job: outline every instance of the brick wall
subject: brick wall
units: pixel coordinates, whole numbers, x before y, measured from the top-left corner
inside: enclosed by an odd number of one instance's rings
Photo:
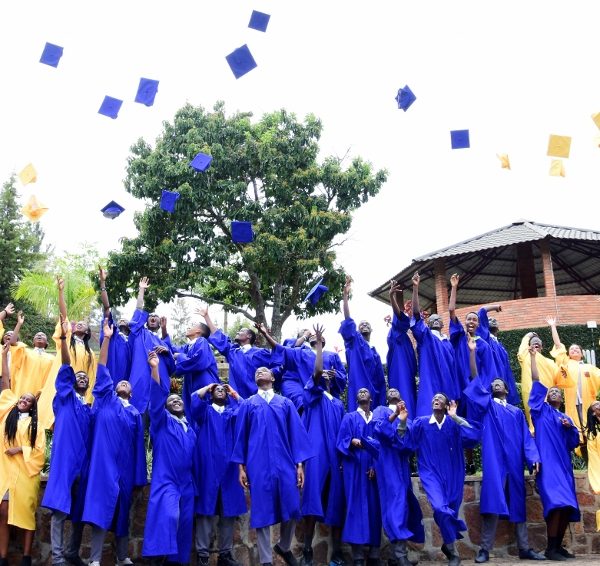
[[[565,538],[566,546],[577,554],[600,554],[600,533],[596,532],[596,512],[600,507],[600,495],[594,495],[589,486],[586,472],[576,472],[577,493],[582,515],[581,522],[572,524]],[[467,477],[464,489],[464,500],[461,512],[468,527],[465,538],[457,544],[463,559],[472,559],[478,548],[480,532],[479,499],[481,483],[480,477]],[[413,478],[413,488],[423,509],[426,540],[425,545],[413,545],[410,550],[410,558],[424,560],[444,560],[439,549],[442,543],[438,529],[433,520],[430,506],[417,478]],[[249,528],[249,515],[242,516],[236,527],[234,543],[234,556],[245,566],[259,565],[255,532]],[[541,502],[532,485],[527,485],[527,509],[530,544],[536,551],[545,548],[546,539]],[[146,487],[136,494],[131,514],[130,556],[136,562],[142,562],[141,553],[148,491]],[[38,509],[38,529],[34,549],[34,561],[38,564],[50,565],[50,513],[44,509]],[[492,553],[496,557],[517,555],[512,525],[505,521],[501,521],[497,532],[496,545]],[[318,525],[313,544],[315,565],[328,564],[329,542],[329,533],[326,527]],[[114,566],[114,558],[111,533],[105,543],[102,566]],[[301,555],[302,529],[298,526],[292,549],[297,556]],[[89,546],[90,530],[85,528],[81,554],[84,559],[89,558]],[[17,564],[19,559],[18,549],[13,544],[9,558],[11,564]],[[384,539],[382,554],[384,558],[389,557],[389,543]],[[273,541],[277,541],[277,533],[273,532]],[[212,563],[216,564],[216,555],[212,555]],[[281,566],[282,562],[277,558],[276,563]]]

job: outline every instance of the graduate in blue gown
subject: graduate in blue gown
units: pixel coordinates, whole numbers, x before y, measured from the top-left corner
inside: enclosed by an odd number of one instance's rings
[[[129,381],[132,388],[132,403],[142,415],[148,410],[151,394],[151,384],[150,369],[147,362],[149,350],[158,353],[159,366],[158,371],[164,388],[168,391],[170,387],[170,377],[175,369],[175,363],[172,355],[166,343],[159,337],[160,323],[160,317],[154,313],[149,314],[143,310],[145,290],[149,287],[148,277],[141,277],[139,284],[139,290],[135,312],[129,323],[130,331],[129,340],[132,358]]]
[[[379,456],[374,463],[377,479],[384,531],[393,546],[393,556],[398,566],[414,566],[408,559],[407,540],[422,544],[426,538],[422,521],[422,512],[412,489],[409,461],[412,451],[403,447],[398,432],[398,423],[397,418],[401,411],[408,409],[401,397],[400,392],[394,388],[389,388],[387,396],[387,406],[381,406],[373,410],[374,436],[379,443]]]
[[[235,439],[235,427],[239,404],[243,401],[232,387],[227,384],[210,383],[193,393],[191,399],[191,416],[196,425],[197,440],[196,445],[196,456],[198,484],[195,506],[196,522],[196,550],[198,558],[198,566],[208,566],[213,517],[218,515],[218,548],[219,554],[217,566],[239,566],[232,555],[234,524],[236,517],[247,512],[247,507],[244,491],[239,482],[239,472],[238,465],[230,461]]]
[[[489,561],[489,553],[492,549],[499,518],[505,518],[515,524],[520,559],[545,560],[544,555],[536,552],[529,546],[526,518],[526,500],[524,468],[528,468],[530,473],[539,471],[540,456],[530,431],[523,411],[507,402],[508,388],[502,379],[498,378],[493,381],[490,389],[486,389],[477,375],[475,342],[471,337],[469,341],[471,373],[473,378],[464,393],[471,406],[470,414],[482,425],[482,478],[480,504],[480,511],[482,518],[480,548],[475,559],[476,564]]]
[[[460,399],[462,391],[457,381],[454,354],[454,349],[447,336],[442,333],[444,323],[440,316],[436,314],[429,315],[426,323],[421,316],[418,291],[420,282],[420,275],[416,271],[412,279],[413,288],[412,293],[412,310],[414,323],[410,328],[417,344],[417,351],[419,363],[419,379],[415,417],[429,415],[431,414],[431,399],[438,392],[443,392],[451,399]]]
[[[547,388],[540,382],[535,349],[530,347],[531,372],[533,384],[529,399],[530,412],[535,430],[535,441],[541,458],[541,468],[536,480],[543,507],[544,516],[547,526],[547,547],[545,554],[549,560],[559,560],[574,557],[563,545],[563,538],[569,523],[580,521],[580,513],[576,495],[575,482],[571,460],[571,453],[579,444],[579,433],[572,420],[564,413],[559,410],[563,402],[562,391],[556,387]]]
[[[509,355],[502,343],[498,340],[497,335],[499,328],[497,319],[489,317],[488,313],[494,311],[501,312],[502,308],[500,304],[496,304],[480,308],[478,312],[479,325],[476,331],[477,335],[482,337],[489,345],[492,352],[499,375],[498,376],[508,385],[508,392],[507,401],[512,405],[518,405],[521,399],[517,389],[514,375],[511,368]]]
[[[153,462],[151,483],[144,534],[142,554],[147,557],[154,557],[152,563],[161,564],[164,556],[168,562],[187,564],[190,559],[192,543],[195,487],[193,480],[193,465],[196,436],[194,429],[185,417],[182,398],[175,394],[169,395],[169,389],[164,385],[159,372],[160,362],[157,352],[149,352],[148,363],[151,369],[151,386],[149,412],[151,437],[153,448]]]
[[[351,317],[349,307],[349,297],[351,290],[351,278],[347,277],[343,292],[343,311],[344,319],[341,324],[339,331],[344,340],[346,361],[348,366],[348,411],[355,411],[357,407],[357,394],[360,389],[365,388],[369,391],[373,407],[385,404],[386,392],[386,382],[381,359],[375,348],[369,344],[372,328],[368,321],[361,321],[358,326]]]
[[[109,323],[113,330],[113,335],[110,341],[106,366],[113,380],[114,387],[122,380],[129,380],[131,365],[131,350],[128,337],[130,332],[128,319],[120,318],[115,327],[106,287],[107,272],[101,267],[99,267],[99,280],[101,295],[101,301],[103,305],[104,317],[109,319]],[[103,329],[101,326],[99,339],[100,345],[103,340]]]
[[[404,311],[403,291],[395,280],[391,280],[389,296],[393,311],[393,316],[390,330],[387,337],[388,351],[387,356],[388,384],[390,388],[397,389],[410,414],[415,414],[416,408],[416,383],[417,363],[414,346],[408,334],[411,322],[410,318]]]
[[[175,374],[183,377],[183,385],[182,396],[187,419],[192,420],[191,407],[192,397],[195,392],[207,385],[220,383],[216,360],[209,343],[207,339],[211,331],[205,323],[193,323],[186,331],[186,337],[190,342],[182,346],[173,345],[166,331],[166,318],[165,321],[163,339],[170,349],[175,361]]]
[[[247,399],[257,392],[257,388],[254,378],[256,370],[260,367],[267,367],[272,368],[273,364],[270,351],[263,348],[255,347],[256,333],[248,328],[241,328],[233,341],[215,326],[208,313],[208,308],[204,307],[197,310],[198,314],[204,317],[206,324],[210,330],[209,342],[227,359],[229,366],[229,382],[242,398]]]
[[[343,522],[344,497],[343,492],[343,478],[341,472],[340,459],[336,449],[336,441],[341,422],[345,411],[343,403],[331,394],[332,375],[323,368],[323,326],[315,325],[314,330],[316,353],[313,374],[304,388],[303,412],[302,419],[315,453],[314,457],[308,460],[305,465],[305,479],[301,503],[301,508],[304,519],[304,533],[303,566],[313,566],[313,551],[312,544],[317,520],[331,527],[332,545],[332,553],[330,562],[341,566],[344,562],[341,552],[341,529]]]
[[[67,558],[71,564],[81,560],[79,555],[83,526],[81,519],[85,489],[86,476],[90,452],[90,435],[92,424],[91,407],[85,403],[85,396],[89,386],[88,375],[82,371],[75,373],[70,364],[70,355],[66,339],[68,324],[61,315],[61,365],[55,381],[56,393],[53,400],[53,409],[55,418],[49,476],[41,505],[52,510],[51,529],[52,564],[62,564]],[[64,522],[69,516],[73,524],[71,538],[67,549],[63,545]]]
[[[468,421],[457,415],[457,405],[454,400],[450,401],[443,393],[437,393],[431,401],[432,414],[428,416],[421,416],[408,423],[408,413],[405,409],[400,411],[398,418],[400,422],[399,431],[403,447],[417,452],[420,479],[432,508],[434,519],[440,530],[443,540],[442,551],[448,559],[449,566],[458,566],[460,559],[455,544],[456,540],[463,538],[461,531],[466,530],[466,525],[459,517],[459,512],[462,501],[465,475],[463,448],[472,448],[479,442],[481,435],[480,427],[477,423]]]
[[[263,367],[256,370],[255,381],[258,392],[243,402],[238,413],[236,428],[236,441],[231,461],[239,464],[239,482],[246,489],[250,489],[251,501],[250,527],[256,529],[260,564],[269,564],[273,563],[270,542],[270,526],[280,522],[280,539],[273,549],[277,554],[281,555],[288,566],[296,565],[296,561],[290,549],[296,522],[300,515],[300,491],[304,484],[303,462],[314,455],[310,440],[294,405],[289,399],[276,394],[273,389],[274,377],[270,369]]]
[[[99,566],[107,530],[114,530],[118,564],[128,564],[129,516],[134,488],[144,486],[147,482],[146,458],[144,440],[144,429],[140,412],[130,403],[131,387],[128,381],[122,380],[114,387],[112,378],[106,365],[111,339],[117,333],[105,318],[96,381],[93,392],[95,400],[93,409],[94,423],[92,438],[92,448],[83,516],[83,521],[92,525],[92,534],[89,566]]]
[[[365,547],[368,547],[366,563],[378,565],[381,539],[381,515],[374,461],[377,455],[378,443],[372,436],[373,428],[370,391],[365,387],[358,390],[356,402],[358,407],[356,411],[348,412],[342,419],[336,445],[341,455],[346,506],[346,512],[341,540],[351,545],[354,564],[358,566],[365,566]]]

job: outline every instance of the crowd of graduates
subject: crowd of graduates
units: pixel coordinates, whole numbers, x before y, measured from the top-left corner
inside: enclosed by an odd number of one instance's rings
[[[520,559],[565,561],[574,557],[563,541],[569,523],[580,519],[570,452],[585,449],[591,486],[600,493],[600,402],[595,400],[600,386],[600,370],[584,361],[580,345],[563,346],[554,319],[548,318],[554,342],[550,357],[543,356],[543,344],[535,333],[526,333],[519,349],[523,410],[507,353],[497,336],[498,324],[488,313],[501,310],[500,304],[487,306],[459,321],[455,311],[460,276],[452,275],[449,305],[450,336],[444,334],[442,317],[419,310],[419,273],[413,276],[412,299],[405,303],[402,289],[392,280],[386,378],[380,356],[370,344],[371,324],[353,321],[350,312],[351,279],[344,286],[340,332],[344,340],[346,364],[325,346],[324,328],[318,324],[279,345],[263,324],[240,329],[233,341],[213,324],[207,306],[196,310],[205,322],[190,325],[185,346],[171,343],[165,318],[144,310],[144,296],[150,281],[142,277],[133,318],[114,320],[108,296],[106,271],[98,270],[104,315],[98,356],[90,348],[91,329],[86,321],[70,322],[64,297],[64,281],[58,277],[59,317],[55,333],[56,355],[47,354],[47,335],[37,333],[30,348],[18,339],[24,316],[17,312],[15,328],[4,332],[3,322],[16,313],[11,303],[0,313],[2,352],[0,423],[4,448],[0,456],[0,566],[6,566],[11,525],[24,531],[22,565],[30,566],[37,505],[51,510],[52,565],[84,564],[79,553],[84,525],[91,525],[90,566],[99,566],[107,530],[115,533],[116,564],[133,564],[128,554],[129,514],[135,489],[147,484],[146,430],[152,446],[152,470],[142,553],[151,564],[189,564],[194,547],[198,566],[208,566],[213,525],[217,527],[218,566],[239,566],[232,553],[235,519],[248,512],[246,490],[250,493],[250,527],[255,529],[260,564],[272,565],[274,551],[289,566],[313,566],[313,539],[317,521],[330,526],[332,566],[346,565],[341,543],[350,544],[354,566],[378,566],[382,529],[392,544],[394,566],[415,566],[409,559],[407,542],[425,542],[421,508],[412,490],[411,467],[416,454],[416,468],[443,539],[442,551],[451,566],[461,564],[456,545],[466,527],[460,516],[465,474],[473,471],[473,448],[481,443],[482,479],[480,507],[482,526],[476,563],[488,562],[499,518],[514,522]],[[528,544],[525,496],[526,468],[535,479],[547,526],[547,548],[538,553]],[[39,503],[40,474],[45,460],[46,430],[53,430],[49,475],[43,498]],[[301,559],[290,551],[296,522],[303,521],[304,540]],[[227,383],[220,382],[213,348],[226,358],[230,369]],[[183,377],[182,395],[170,393],[172,375]],[[271,526],[280,524],[278,543],[271,547]],[[263,335],[270,349],[255,346],[257,333]],[[73,523],[68,542],[63,535],[66,521]]]

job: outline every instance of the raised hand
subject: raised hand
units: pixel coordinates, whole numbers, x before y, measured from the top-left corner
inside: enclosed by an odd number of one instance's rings
[[[476,351],[477,347],[476,341],[475,341],[474,337],[469,334],[468,335],[468,342],[467,340],[468,347],[470,351]]]
[[[351,290],[352,278],[348,275],[347,274],[343,292],[344,296],[348,297],[350,294]]]
[[[143,289],[146,290],[150,286],[148,277],[145,277],[145,276],[141,278],[139,282],[139,289]]]
[[[8,303],[4,309],[4,312],[5,310],[7,316],[14,314],[15,310],[13,303]]]
[[[25,321],[25,317],[23,311],[18,311],[17,318],[17,324],[21,325],[21,326],[23,325]]]
[[[62,314],[59,314],[61,329],[61,334],[62,336],[66,336],[69,329],[69,324],[64,318]]]
[[[103,333],[105,338],[111,338],[114,332],[114,328],[110,325],[109,326],[109,322],[108,318],[105,318],[103,322]]]
[[[167,317],[163,316],[161,316],[160,319],[160,328],[166,332],[167,328]]]
[[[208,307],[206,306],[200,306],[202,307],[197,307],[194,312],[204,318],[208,315]]]
[[[391,324],[392,320],[392,316],[388,314],[384,317],[384,321],[388,327]]]
[[[412,280],[413,286],[414,286],[418,287],[420,282],[420,276],[418,272],[415,272],[412,278]]]
[[[64,291],[64,280],[61,276],[57,276],[56,279],[58,289],[60,292]]]
[[[2,344],[2,356],[8,356],[9,350],[10,352],[10,342],[8,341]]]
[[[153,351],[150,351],[148,355],[147,361],[151,368],[157,368],[159,365],[159,359],[157,353]]]
[[[455,400],[451,400],[448,407],[448,414],[451,418],[452,417],[456,416],[457,412],[458,404]]]
[[[98,267],[99,279],[100,283],[103,284],[106,282],[107,275],[107,271],[104,269],[99,265]]]
[[[324,329],[323,325],[319,325],[318,323],[313,326],[314,333],[317,341],[317,343],[322,343],[323,334],[325,329]]]
[[[405,422],[407,420],[408,416],[408,411],[407,409],[404,401],[400,401],[396,406],[396,413],[398,417],[401,422]]]
[[[545,320],[550,327],[555,327],[556,325],[556,319],[553,317],[547,317]]]
[[[458,287],[460,276],[457,274],[455,273],[451,275],[450,279],[451,287]]]

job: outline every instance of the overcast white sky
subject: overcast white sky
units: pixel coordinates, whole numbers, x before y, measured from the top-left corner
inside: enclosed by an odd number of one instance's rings
[[[225,100],[227,111],[250,110],[257,116],[284,107],[302,117],[311,111],[323,120],[322,155],[361,155],[376,167],[389,169],[389,180],[378,196],[356,213],[351,233],[337,257],[356,280],[352,314],[374,321],[374,342],[384,355],[386,308],[365,294],[425,253],[521,219],[592,229],[597,227],[600,164],[599,131],[589,116],[600,111],[600,76],[598,70],[598,28],[600,3],[592,0],[573,2],[549,0],[462,1],[348,0],[226,0],[211,2],[199,0],[107,0],[103,2],[24,1],[0,3],[0,67],[3,83],[0,111],[0,177],[2,181],[32,162],[38,171],[38,182],[20,189],[24,199],[33,193],[51,208],[41,222],[49,241],[60,250],[74,250],[81,241],[96,242],[102,254],[117,247],[118,237],[133,235],[133,211],[144,206],[126,193],[122,185],[129,148],[139,136],[153,142],[167,120],[186,102],[211,108],[216,100]],[[565,162],[566,178],[549,176],[550,157],[546,155],[549,134],[572,135],[571,156]],[[259,66],[236,81],[224,57],[246,42]],[[149,108],[132,102],[141,76],[161,81],[155,104]],[[45,41],[64,46],[64,55],[57,69],[38,63]],[[126,100],[116,121],[96,113],[106,94]],[[396,108],[395,94],[407,83],[418,99],[406,113]],[[470,129],[471,149],[450,149],[450,129]],[[253,9],[272,15],[266,34],[246,27]],[[113,198],[128,209],[114,221],[103,218],[99,210]],[[325,317],[330,344],[341,344],[335,333],[340,318]],[[513,170],[501,170],[496,153],[508,153]],[[285,331],[292,334],[298,325],[290,320]]]

